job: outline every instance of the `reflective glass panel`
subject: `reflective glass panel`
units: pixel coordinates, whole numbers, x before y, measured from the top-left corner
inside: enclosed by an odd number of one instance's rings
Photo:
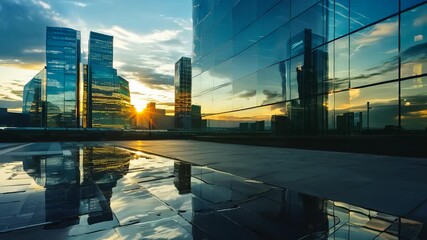
[[[334,4],[335,10],[335,15],[334,13],[335,19],[335,38],[342,36],[348,33],[349,31],[349,14],[350,16],[349,7],[349,0],[335,0],[335,6]]]
[[[353,31],[363,27],[372,23],[376,21],[384,18],[398,12],[398,0],[350,0],[350,30]]]
[[[289,90],[290,92],[290,99],[295,99],[299,98],[303,95],[302,90],[303,90],[302,85],[302,74],[304,63],[304,59],[303,55],[301,55],[292,59],[291,60],[289,72],[290,78]]]
[[[286,66],[286,62],[281,62],[270,67],[260,70],[257,75],[257,94],[258,92],[257,101],[257,105],[263,105],[267,104],[281,101],[285,99],[286,93],[288,70],[288,66]]]
[[[403,130],[421,130],[425,131],[427,128],[427,77],[418,77],[416,78],[412,78],[401,82],[401,122]]]
[[[235,35],[240,32],[254,21],[257,17],[257,0],[249,0],[245,1],[241,1],[234,6],[232,16],[233,14],[233,31],[234,35]]]
[[[414,76],[422,74],[427,73],[427,22],[426,18],[427,14],[427,3],[421,6],[406,12],[401,15],[401,77],[407,77]]]
[[[308,10],[291,21],[291,52],[292,56],[296,56],[302,52],[297,49],[306,49],[310,50],[324,43],[327,37],[326,32],[326,20],[323,14],[323,6],[321,2]]]
[[[244,108],[253,107],[257,105],[257,73],[255,73],[238,80],[233,81],[233,109],[242,109]]]
[[[318,2],[320,1],[318,0],[303,0],[305,1],[297,0],[291,0],[291,11],[292,17],[294,17],[300,14]]]
[[[269,34],[280,26],[284,24],[289,21],[290,17],[290,9],[289,0],[283,0],[278,4],[276,5],[271,9],[263,16],[262,17],[261,22],[262,20],[262,32],[263,36],[265,36]],[[265,4],[260,4],[263,5]]]
[[[346,120],[347,116],[350,111],[350,100],[349,91],[345,91],[341,92],[335,93],[334,100],[334,114],[335,128],[337,132],[341,132],[344,133],[348,132],[347,122]]]
[[[334,61],[334,87],[335,91],[347,89],[349,88],[349,70],[350,72],[349,65],[349,36],[339,39],[334,42],[334,51],[335,49],[334,56],[335,56]]]
[[[350,36],[350,71],[351,87],[355,87],[390,80],[398,79],[398,17],[392,18],[362,30]]]
[[[401,9],[403,10],[421,3],[425,2],[425,0],[400,0],[401,2]]]
[[[349,91],[351,107],[351,111],[356,117],[358,113],[362,115],[362,128],[365,129],[385,129],[386,127],[397,126],[398,124],[398,82],[390,83],[358,89],[350,89]]]

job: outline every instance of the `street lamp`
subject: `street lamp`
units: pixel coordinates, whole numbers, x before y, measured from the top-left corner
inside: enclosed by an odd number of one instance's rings
[[[370,103],[368,100],[367,105],[367,130],[369,130],[370,115],[370,109],[372,109],[372,107],[370,107]]]

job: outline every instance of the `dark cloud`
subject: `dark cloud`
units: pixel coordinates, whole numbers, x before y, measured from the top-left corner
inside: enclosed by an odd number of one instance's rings
[[[169,106],[170,107],[175,106],[175,103],[173,102],[158,102],[157,105],[165,106]]]
[[[119,73],[122,72],[128,72],[132,73],[132,77],[137,79],[140,82],[151,88],[156,89],[164,90],[168,88],[168,86],[173,86],[174,84],[174,80],[173,76],[158,73],[153,69],[151,69],[147,67],[143,67],[131,65],[126,65],[122,67],[121,66]]]
[[[52,26],[57,25],[55,21],[51,19],[45,10],[39,6],[35,5],[30,1],[8,0],[1,1],[2,9],[0,13],[0,31],[1,35],[0,40],[0,59],[17,59],[28,62],[44,62],[45,56],[44,51],[38,51],[45,49],[45,42],[46,26]]]
[[[263,89],[263,94],[266,96],[267,100],[276,99],[274,98],[281,97],[281,93],[280,95],[277,91],[272,92],[274,91],[264,90]]]
[[[239,98],[250,98],[255,96],[256,95],[256,91],[255,89],[250,91],[245,91],[239,94],[238,95]]]
[[[21,90],[12,90],[11,93],[17,96],[22,96],[23,94],[23,89],[19,89]]]
[[[426,60],[427,58],[427,43],[422,43],[413,46],[407,49],[401,53],[401,57],[402,57],[404,63],[406,62],[418,60]]]

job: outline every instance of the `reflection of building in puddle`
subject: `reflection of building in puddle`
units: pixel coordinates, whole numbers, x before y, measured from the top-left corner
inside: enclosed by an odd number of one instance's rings
[[[27,174],[34,178],[35,182],[39,185],[45,188],[44,201],[44,211],[38,211],[33,219],[34,223],[53,222],[59,222],[59,227],[63,227],[78,224],[80,215],[88,214],[88,224],[111,220],[113,219],[110,204],[110,200],[112,193],[112,188],[116,186],[117,181],[127,173],[131,154],[127,151],[111,147],[85,147],[79,150],[74,148],[72,156],[55,156],[41,157],[37,156],[24,160],[23,165]]]
[[[110,201],[112,194],[112,190],[116,185],[117,181],[127,173],[131,156],[130,152],[120,149],[112,147],[85,147],[80,150],[80,160],[83,164],[83,176],[81,184],[81,195],[82,193],[80,208],[83,213],[89,213],[88,224],[110,220],[112,220],[112,214],[110,206]]]
[[[213,238],[220,239],[249,238],[284,239],[326,239],[330,238],[337,239],[399,239],[415,239],[422,227],[421,223],[339,202],[333,201],[288,190],[273,187],[209,169],[205,168],[193,174],[192,199],[192,213],[193,234],[201,231]]]
[[[177,189],[179,192],[179,194],[183,194],[191,192],[191,164],[179,161],[175,161],[174,164],[174,176],[175,176],[174,180],[174,184]]]

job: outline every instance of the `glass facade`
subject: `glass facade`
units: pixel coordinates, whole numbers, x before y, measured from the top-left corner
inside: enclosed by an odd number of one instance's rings
[[[120,100],[119,105],[120,103],[120,114],[122,122],[124,128],[128,129],[130,128],[130,124],[131,108],[130,97],[129,82],[121,76],[117,76],[118,86],[119,84],[118,95]]]
[[[73,29],[54,27],[47,27],[46,38],[46,70],[47,74],[46,89],[46,112],[47,118],[46,127],[79,127],[78,114],[78,96],[79,68],[81,60],[80,37],[80,32]]]
[[[113,67],[113,36],[106,35],[94,32],[90,32],[89,43],[88,72],[90,85],[88,90],[89,94],[90,116],[88,121],[90,122],[88,127],[101,128],[124,128],[122,115],[121,102],[121,98],[119,93],[120,87],[118,81],[117,72]]]
[[[193,104],[201,105],[202,113],[209,129],[232,129],[242,131],[270,131],[278,133],[313,134],[341,133],[346,134],[370,131],[387,131],[395,129],[412,130],[426,130],[427,102],[422,100],[426,97],[427,58],[426,29],[427,1],[411,0],[312,0],[308,1],[288,0],[193,0],[193,41],[192,100]]]
[[[191,92],[192,88],[191,69],[191,59],[189,58],[183,57],[175,63],[175,76],[174,80],[175,90],[175,128],[191,128]]]
[[[42,126],[43,120],[43,108],[45,99],[44,96],[44,89],[43,87],[46,83],[46,69],[44,68],[37,74],[24,86],[23,93],[23,100],[22,113],[29,114],[30,120],[29,125],[33,127],[38,127]]]

